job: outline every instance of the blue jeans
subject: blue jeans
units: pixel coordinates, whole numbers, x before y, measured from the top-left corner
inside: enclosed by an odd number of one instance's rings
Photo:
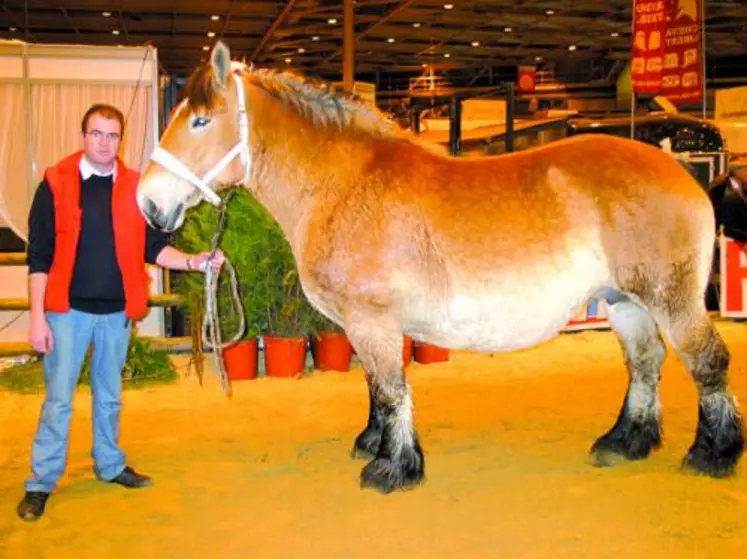
[[[53,334],[53,350],[43,357],[43,366],[46,394],[32,448],[32,475],[25,483],[25,490],[51,492],[64,472],[67,457],[69,432],[73,398],[87,351],[93,341],[93,349],[91,364],[91,388],[93,403],[93,447],[94,471],[99,480],[111,480],[125,468],[125,456],[118,443],[121,405],[122,372],[127,356],[131,327],[123,312],[100,315],[71,310],[65,313],[47,313],[47,319]]]

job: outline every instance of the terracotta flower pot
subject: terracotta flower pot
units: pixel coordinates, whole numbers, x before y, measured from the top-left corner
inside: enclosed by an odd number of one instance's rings
[[[270,336],[264,336],[265,352],[265,372],[268,377],[285,378],[291,378],[299,376],[304,373],[305,369],[307,342],[306,338],[302,337],[296,338],[290,338]]]
[[[430,344],[419,342],[415,342],[414,347],[414,357],[417,362],[423,364],[444,362],[449,360],[449,350],[441,347]]]
[[[249,380],[257,378],[258,348],[258,339],[255,337],[249,339],[243,340],[223,350],[223,358],[226,370],[227,376],[230,381]]]
[[[412,359],[412,349],[413,341],[410,336],[405,335],[403,341],[403,367],[409,365]]]
[[[344,333],[326,332],[320,332],[318,336],[312,336],[312,344],[315,367],[320,370],[349,371],[353,352],[352,346]]]

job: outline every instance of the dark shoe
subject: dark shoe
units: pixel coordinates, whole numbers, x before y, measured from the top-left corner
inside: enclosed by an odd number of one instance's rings
[[[24,497],[17,507],[17,511],[20,518],[26,521],[36,521],[43,515],[47,500],[50,494],[46,492],[39,492],[29,491],[31,492],[26,492]]]
[[[151,479],[147,476],[139,474],[127,465],[120,474],[111,480],[109,480],[109,483],[116,483],[129,488],[140,488],[152,485]]]

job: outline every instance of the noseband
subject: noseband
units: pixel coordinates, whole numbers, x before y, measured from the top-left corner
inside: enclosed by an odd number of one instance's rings
[[[222,200],[210,185],[212,181],[235,157],[239,156],[245,170],[243,182],[247,180],[250,172],[250,161],[248,143],[248,119],[243,82],[236,72],[231,72],[237,89],[240,137],[239,142],[211,169],[201,178],[197,176],[184,164],[164,148],[157,146],[151,155],[150,159],[161,165],[168,170],[197,188],[201,192],[205,199],[216,207],[220,207]]]

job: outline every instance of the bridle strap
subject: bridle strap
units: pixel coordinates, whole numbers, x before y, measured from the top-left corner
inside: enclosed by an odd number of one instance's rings
[[[251,170],[248,143],[249,135],[248,116],[242,79],[236,73],[232,73],[237,89],[240,139],[238,143],[217,162],[215,166],[211,169],[201,178],[197,176],[179,160],[164,148],[157,146],[149,158],[197,188],[209,203],[220,208],[222,201],[210,184],[235,157],[239,156],[245,171],[242,182],[247,182]]]

